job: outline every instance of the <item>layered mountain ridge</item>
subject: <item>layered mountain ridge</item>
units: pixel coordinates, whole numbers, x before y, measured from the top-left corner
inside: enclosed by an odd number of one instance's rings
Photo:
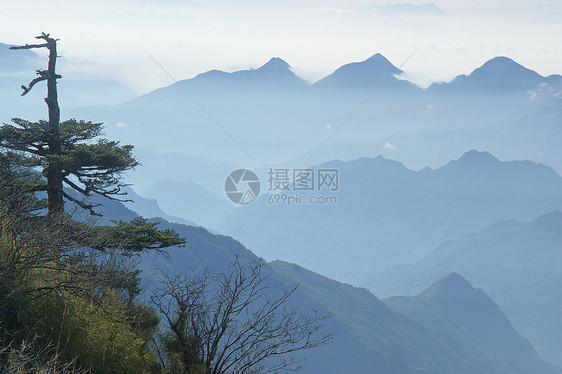
[[[527,222],[509,220],[497,222],[480,231],[475,232],[457,240],[444,242],[426,256],[412,264],[397,267],[378,276],[382,283],[397,293],[412,295],[429,286],[435,278],[449,272],[458,272],[468,277],[480,288],[492,296],[520,332],[530,340],[544,358],[558,365],[562,365],[559,353],[562,346],[562,341],[558,333],[562,327],[559,316],[562,311],[562,294],[559,286],[562,282],[562,214],[561,210],[554,210]]]
[[[288,286],[300,284],[291,301],[304,313],[332,314],[326,327],[329,331],[338,333],[330,344],[297,355],[307,372],[340,373],[352,367],[355,373],[365,373],[402,374],[409,373],[442,374],[454,372],[459,374],[490,373],[524,373],[508,365],[510,361],[494,352],[483,354],[476,349],[473,343],[442,329],[434,327],[413,316],[413,312],[400,307],[390,307],[367,291],[337,282],[313,273],[296,265],[283,262],[272,262],[263,266],[271,281]],[[146,281],[159,271],[181,271],[188,266],[201,266],[218,271],[225,271],[232,260],[238,258],[243,264],[259,260],[255,255],[238,242],[227,236],[213,234],[202,228],[177,224],[170,224],[160,219],[162,228],[172,228],[188,240],[187,248],[169,248],[166,255],[159,253],[146,253],[142,255],[141,268]],[[562,372],[537,359],[534,350],[520,351],[509,344],[505,352],[519,355],[519,359],[528,361],[527,368],[538,374],[558,374]],[[450,292],[462,296],[471,286],[456,282],[446,287]],[[119,216],[106,216],[105,219],[121,219],[124,211],[112,208],[108,213],[118,212]],[[466,305],[480,307],[471,299],[466,301]],[[519,336],[515,331],[507,329],[508,336]]]
[[[415,297],[396,297],[385,300],[388,304],[400,310],[404,310],[418,321],[448,333],[455,337],[466,349],[477,352],[477,356],[483,357],[495,355],[499,358],[494,372],[509,372],[526,373],[533,372],[537,366],[542,366],[542,370],[556,372],[554,367],[542,362],[531,344],[514,330],[510,322],[490,297],[480,289],[475,288],[458,273],[452,273],[443,277]]]
[[[511,219],[529,220],[554,209],[562,209],[562,178],[552,169],[544,165],[526,161],[501,161],[487,152],[469,151],[458,159],[436,169],[410,170],[400,163],[380,157],[359,159],[345,162],[337,161],[316,165],[313,169],[336,169],[339,173],[339,189],[336,193],[323,191],[324,195],[337,197],[337,203],[332,205],[303,205],[281,206],[268,203],[268,194],[262,196],[253,204],[235,209],[220,228],[220,232],[236,232],[235,237],[259,255],[269,260],[278,259],[296,263],[335,279],[356,284],[362,281],[355,271],[355,263],[339,246],[343,247],[370,271],[377,272],[405,262],[412,261],[428,253],[444,240],[457,239],[500,220]]]

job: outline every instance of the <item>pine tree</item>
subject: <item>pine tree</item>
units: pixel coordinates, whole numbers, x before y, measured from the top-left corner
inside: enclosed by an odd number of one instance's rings
[[[47,96],[45,100],[48,107],[48,121],[43,120],[32,122],[17,118],[12,119],[13,124],[0,125],[0,147],[21,153],[29,165],[42,168],[42,173],[46,180],[39,181],[34,189],[47,191],[49,216],[58,216],[64,212],[64,199],[70,200],[93,214],[98,215],[94,210],[95,206],[66,192],[64,186],[74,190],[85,197],[95,193],[118,201],[118,196],[124,195],[121,189],[124,185],[119,182],[122,173],[138,165],[137,161],[132,154],[133,145],[121,145],[116,141],[100,138],[103,124],[73,119],[61,122],[57,90],[57,80],[63,77],[56,73],[57,41],[48,34],[43,33],[35,38],[46,41],[41,44],[28,44],[10,48],[16,50],[21,49],[44,48],[49,49],[49,61],[47,70],[37,70],[37,77],[30,82],[28,86],[22,86],[23,91],[22,96],[26,95],[38,82],[47,81]]]
[[[73,220],[64,210],[65,198],[96,215],[95,206],[76,197],[75,191],[86,197],[94,193],[118,200],[122,193],[120,175],[138,164],[131,152],[133,147],[101,138],[102,124],[73,119],[61,122],[57,96],[57,80],[62,77],[55,72],[57,40],[44,33],[39,37],[46,43],[15,47],[11,49],[47,48],[50,52],[48,70],[37,70],[38,76],[27,87],[22,86],[25,96],[38,82],[47,81],[47,103],[50,119],[32,122],[19,118],[12,119],[13,123],[0,126],[0,373],[22,372],[80,373],[82,368],[89,373],[150,373],[160,368],[148,345],[158,326],[158,315],[138,299],[142,289],[138,268],[139,252],[149,250],[158,251],[171,246],[184,245],[185,240],[171,229],[159,230],[158,223],[139,217],[129,222],[116,222],[110,226],[93,226]],[[36,217],[47,206],[48,216]],[[47,191],[47,199],[42,198],[37,191]]]

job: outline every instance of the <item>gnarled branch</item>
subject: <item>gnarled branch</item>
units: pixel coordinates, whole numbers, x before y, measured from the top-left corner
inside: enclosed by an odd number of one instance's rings
[[[21,85],[22,90],[23,88],[23,93],[20,95],[22,96],[26,95],[33,87],[37,83],[48,79],[48,77],[46,76],[41,76],[34,79],[29,83],[28,87]]]
[[[90,215],[97,216],[102,217],[100,216],[104,216],[93,209],[101,204],[88,204],[71,196],[65,192],[63,191],[62,193],[65,198],[72,202],[76,204],[83,209],[89,211]]]

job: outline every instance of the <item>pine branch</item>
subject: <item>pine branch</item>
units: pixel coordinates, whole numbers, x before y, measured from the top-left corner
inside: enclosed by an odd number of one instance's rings
[[[127,193],[123,191],[121,191],[121,187],[128,186],[124,184],[123,185],[119,185],[115,188],[111,190],[108,191],[104,190],[93,189],[92,191],[97,194],[106,198],[110,200],[122,202],[135,202],[131,199],[122,199],[114,196],[123,196],[127,195]]]
[[[93,190],[90,187],[82,188],[68,179],[69,178],[65,178],[62,180],[72,188],[77,191],[86,196],[90,196],[90,192]]]
[[[64,197],[68,199],[70,201],[76,204],[83,209],[89,211],[90,215],[102,217],[102,214],[98,213],[94,210],[94,208],[102,204],[88,204],[75,198],[74,198],[65,192],[63,191],[62,193]]]

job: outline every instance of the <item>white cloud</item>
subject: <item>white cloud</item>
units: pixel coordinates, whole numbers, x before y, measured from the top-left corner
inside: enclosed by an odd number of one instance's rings
[[[354,12],[348,9],[332,7],[322,7],[324,8],[315,9],[311,10],[310,13],[317,14],[336,15],[351,14]]]
[[[388,142],[385,142],[384,147],[385,149],[396,150],[397,148],[396,146]]]
[[[124,122],[120,122],[116,124],[116,127],[119,128],[126,128],[130,126],[126,123]]]

